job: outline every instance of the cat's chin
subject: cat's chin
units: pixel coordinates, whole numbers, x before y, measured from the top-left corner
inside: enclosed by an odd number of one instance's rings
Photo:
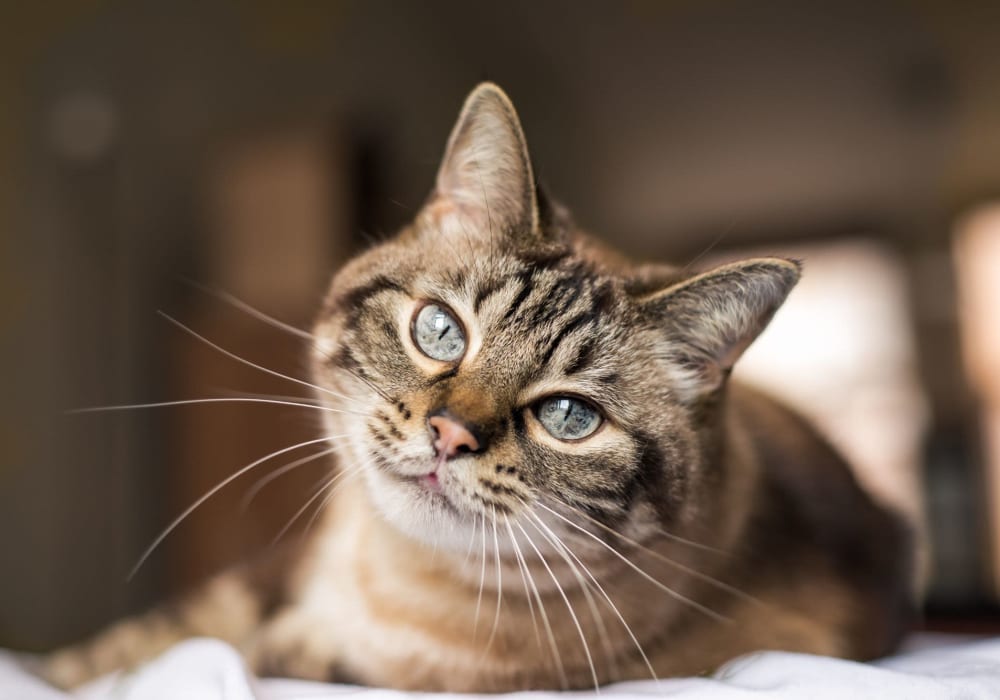
[[[466,550],[475,531],[475,525],[482,516],[456,503],[439,481],[426,475],[414,476],[384,473],[377,470],[366,470],[367,490],[374,505],[387,522],[407,536],[433,546]]]

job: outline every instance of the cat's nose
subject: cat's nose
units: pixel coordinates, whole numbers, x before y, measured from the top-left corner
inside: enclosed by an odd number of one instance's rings
[[[480,450],[480,441],[469,427],[449,416],[440,414],[432,416],[428,419],[428,424],[432,434],[432,443],[437,457],[445,459],[451,459],[462,453],[473,453]]]

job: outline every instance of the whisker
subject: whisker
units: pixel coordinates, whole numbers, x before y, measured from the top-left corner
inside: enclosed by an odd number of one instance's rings
[[[252,469],[279,455],[304,447],[333,439],[348,437],[345,433],[344,435],[327,436],[299,443],[273,452],[243,467],[223,480],[196,501],[172,521],[154,540],[142,554],[137,562],[130,571],[126,580],[131,580],[143,564],[153,552],[174,529],[196,509],[224,487]]]
[[[358,400],[340,394],[324,387],[299,379],[265,367],[244,358],[228,350],[208,339],[162,311],[157,311],[161,316],[181,330],[199,340],[210,347],[230,358],[245,365],[276,377],[331,395],[349,402]]]
[[[287,464],[275,470],[258,480],[247,493],[241,503],[241,510],[245,510],[264,487],[281,476],[302,465],[332,454],[337,451],[334,447],[304,457]]]
[[[331,488],[346,475],[353,474],[355,470],[344,470],[325,480],[325,482],[303,505],[283,527],[274,538],[271,545],[275,545],[302,515],[308,508],[314,502],[326,491]],[[333,494],[335,489],[327,493],[319,507],[315,511],[313,517],[309,522],[306,529],[314,522],[316,514],[322,511],[325,505]]]
[[[471,557],[472,550],[475,543],[479,520],[477,519],[473,521],[473,527],[469,538],[469,542],[464,560],[464,564],[467,566]]]
[[[647,553],[651,556],[689,575],[745,601],[761,605],[766,605],[762,601],[743,591],[733,586],[668,557],[632,539],[608,526],[579,509],[575,508],[564,502],[559,501],[564,505],[612,535],[637,548]],[[657,528],[657,533],[662,535],[668,534]]]
[[[725,550],[682,537],[666,530],[659,526],[655,531],[661,536],[674,542],[717,555],[728,556],[732,553]],[[601,524],[600,522],[587,515],[585,511],[567,501],[559,499],[553,499],[564,506],[591,519],[596,523]]]
[[[483,590],[485,582],[486,558],[486,517],[484,512],[482,515],[482,551],[481,566],[479,590],[477,600],[473,635],[474,639],[477,633],[483,594]]]
[[[684,595],[672,589],[656,579],[639,567],[613,547],[582,527],[540,502],[536,501],[536,505],[546,510],[589,537],[607,549],[624,563],[645,579],[661,590],[680,602],[684,603],[717,621],[731,623],[733,619],[720,614]]]
[[[235,397],[258,398],[263,398],[307,403],[317,405],[324,405],[324,400],[312,396],[290,395],[274,394],[255,392],[228,391],[224,390],[221,392]]]
[[[515,556],[519,569],[524,588],[538,648],[542,648],[541,636],[538,627],[538,623],[534,609],[534,605],[526,574],[527,563],[524,559],[510,523],[508,515],[504,513],[504,519],[506,527],[514,549]]]
[[[731,553],[725,550],[709,545],[705,544],[679,536],[666,530],[659,526],[656,531],[659,535],[674,542],[681,544],[713,554],[725,556],[729,556]]]
[[[528,581],[534,594],[550,644],[550,646],[560,679],[560,686],[564,689],[568,687],[568,682],[565,674],[565,670],[554,634],[541,596],[530,569],[511,530],[511,534],[516,550],[525,564],[525,571],[527,575]],[[510,528],[510,521],[505,514],[509,530]],[[518,524],[519,529],[523,532],[523,528]]]
[[[302,515],[309,507],[313,503],[322,496],[327,489],[330,488],[335,481],[335,477],[324,477],[315,491],[285,524],[279,531],[272,540],[271,546],[276,545],[284,535]],[[342,472],[336,476],[343,474]]]
[[[636,636],[622,614],[609,595],[590,570],[568,546],[563,543],[568,553],[577,561],[587,574],[597,589],[602,595],[615,614],[638,651],[653,679],[659,684],[659,679],[655,672],[651,663],[644,651]],[[551,529],[536,515],[527,511],[534,516],[537,522],[551,532]]]
[[[432,541],[432,551],[430,561],[430,565],[433,569],[437,561],[438,551],[438,538],[434,537]]]
[[[625,621],[625,617],[594,575],[566,543],[560,540],[568,553],[579,564],[608,604],[634,645],[654,681],[659,685],[660,680],[653,669],[653,665],[650,661],[634,633],[631,626]],[[529,510],[528,514],[534,518],[536,522],[550,532],[555,537],[556,535],[543,520]]]
[[[336,493],[348,483],[351,478],[359,476],[365,468],[374,460],[366,462],[359,466],[338,474],[335,480],[340,482],[334,485],[332,483],[332,488],[314,512],[307,523],[303,534],[307,534],[317,519],[319,514],[323,512]]]
[[[566,563],[579,585],[596,626],[601,643],[608,661],[609,669],[615,669],[614,676],[618,676],[616,659],[603,618],[590,591],[591,585],[581,574],[574,560],[582,567],[586,569],[576,556],[570,558],[567,554],[569,547],[556,534],[541,521],[535,513],[528,511],[529,522],[542,537],[555,548],[557,552]]]
[[[502,573],[496,519],[496,508],[492,505],[493,511],[492,523],[493,529],[494,549],[497,586],[497,598],[493,623],[490,634],[483,652],[484,657],[491,646],[497,631],[499,620],[502,601]]]
[[[353,368],[341,366],[342,369],[364,384],[386,401],[391,404],[396,403],[395,399],[388,394],[387,392],[377,385],[371,380]]]
[[[305,408],[336,413],[351,413],[357,415],[363,414],[342,409],[292,401],[249,397],[209,397],[203,398],[128,404],[88,407],[67,410],[67,414],[79,414],[144,409],[199,404],[222,403],[250,403],[279,405]]]
[[[590,669],[596,693],[600,695],[600,685],[587,640],[577,616],[569,599],[548,563],[538,548],[520,523],[515,522],[536,554],[551,578],[564,602],[575,626],[583,646],[584,650]]]
[[[320,338],[313,334],[279,320],[252,306],[229,293],[212,289],[191,280],[184,280],[189,284],[203,292],[215,297],[260,320],[279,329],[308,341],[313,348],[319,350],[323,356],[329,358],[329,354],[323,351],[318,345]],[[383,398],[391,402],[390,397],[381,389],[349,368],[343,368],[365,383]],[[348,397],[337,395],[346,400]]]
[[[735,225],[735,221],[730,224],[729,228],[724,230],[699,253],[690,260],[680,271],[681,274],[685,274],[699,262],[703,258],[715,248],[723,239],[731,233]]]
[[[222,301],[267,324],[301,338],[314,342],[319,340],[315,335],[277,319],[254,307],[230,293],[212,288],[189,279],[182,279],[186,284],[202,292]]]

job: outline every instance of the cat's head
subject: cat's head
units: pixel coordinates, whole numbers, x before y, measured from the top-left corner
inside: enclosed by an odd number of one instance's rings
[[[363,472],[372,499],[385,518],[408,534],[429,541],[465,545],[479,520],[520,522],[551,510],[578,521],[621,522],[639,514],[679,527],[704,509],[705,492],[713,482],[710,440],[712,416],[732,364],[767,323],[798,278],[798,265],[785,259],[754,259],[691,276],[667,267],[629,266],[576,233],[566,215],[545,202],[536,186],[524,136],[512,104],[497,86],[483,83],[469,96],[450,138],[431,196],[412,224],[393,239],[356,258],[336,276],[315,330],[314,370],[323,400],[343,413],[331,413],[330,429],[343,436],[342,468]]]

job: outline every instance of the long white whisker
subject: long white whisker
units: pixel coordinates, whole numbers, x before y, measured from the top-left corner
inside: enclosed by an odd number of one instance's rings
[[[219,483],[196,501],[178,516],[162,531],[142,554],[127,576],[127,580],[131,580],[142,565],[165,538],[186,518],[202,504],[227,485],[246,473],[276,456],[307,446],[348,436],[344,435],[326,436],[296,444],[273,452],[243,467]]]
[[[517,550],[525,564],[525,571],[527,575],[529,583],[539,607],[539,611],[550,643],[550,646],[560,679],[560,684],[563,689],[567,688],[568,684],[560,653],[558,647],[541,595],[535,582],[531,571],[511,531],[512,538],[515,543]],[[518,524],[519,529],[523,532],[523,528]],[[509,519],[508,521],[508,527],[510,527]]]
[[[659,679],[655,672],[651,663],[644,651],[640,643],[622,614],[609,595],[590,570],[568,546],[565,547],[567,551],[580,565],[589,577],[593,584],[602,595],[612,610],[623,627],[638,651],[653,679],[659,684]],[[538,523],[544,526],[551,531],[537,515],[532,514]]]
[[[465,565],[468,565],[476,538],[477,531],[479,523],[479,519],[473,520],[473,527],[470,534],[467,550],[464,561]]]
[[[279,320],[259,310],[229,293],[211,289],[188,279],[188,283],[201,291],[213,296],[264,322],[308,341],[312,347],[320,351],[325,357],[330,355],[321,349],[318,344],[320,339],[315,335]],[[348,370],[386,400],[391,400],[387,394],[369,380]]]
[[[731,555],[728,551],[679,536],[668,531],[662,528],[656,528],[656,532],[667,539],[690,547],[714,554],[724,556]]]
[[[243,397],[210,397],[206,398],[188,399],[155,402],[88,407],[67,410],[67,414],[77,414],[131,410],[136,409],[147,409],[187,405],[219,403],[243,403],[266,404],[297,407],[336,413],[352,413],[356,415],[364,415],[360,413],[330,407],[291,401],[261,398]]]
[[[364,465],[360,467],[349,469],[344,469],[331,477],[319,488],[293,516],[278,533],[272,541],[272,545],[277,543],[310,506],[314,502],[326,491],[330,489],[306,526],[306,532],[314,521],[318,513],[320,513],[332,497],[337,489],[333,487],[347,475],[354,475],[362,469]]]
[[[314,342],[318,340],[316,336],[301,329],[279,320],[254,307],[231,294],[220,290],[216,290],[191,280],[184,280],[191,286],[228,304],[261,321],[299,337]]]
[[[590,669],[596,693],[600,694],[600,685],[587,640],[581,625],[569,599],[551,568],[538,548],[520,523],[515,523],[539,558],[556,587],[565,604],[580,638]]]
[[[224,390],[223,392],[235,397],[258,398],[262,398],[291,401],[321,405],[325,404],[322,400],[313,396],[289,395],[285,395],[255,392],[245,392]]]
[[[475,613],[474,631],[473,633],[474,639],[477,633],[485,581],[486,559],[486,517],[484,512],[482,515],[482,547],[481,570],[479,589]]]
[[[496,510],[493,505],[493,516],[492,520],[496,574],[497,596],[493,624],[483,653],[484,657],[492,644],[498,628],[502,599],[502,573],[499,549],[499,542],[496,523]]]
[[[351,478],[361,475],[364,468],[373,463],[374,458],[350,469],[345,469],[343,479],[339,474],[336,480],[340,482],[335,484],[323,500],[318,508],[314,512],[307,524],[304,532],[308,533],[318,516],[326,507],[339,490],[343,488],[349,482]]]
[[[534,609],[534,605],[531,591],[528,584],[528,580],[526,574],[527,563],[524,559],[510,523],[508,515],[504,513],[504,519],[506,527],[514,549],[515,557],[518,565],[524,588],[538,648],[542,650],[542,642],[540,633],[538,627],[538,623]]]
[[[569,547],[556,534],[541,521],[535,513],[528,511],[529,522],[542,537],[553,546],[560,556],[566,563],[579,585],[594,621],[610,668],[617,668],[615,656],[603,618],[590,591],[590,584],[583,576],[574,560],[582,565],[578,558],[568,556]]]
[[[564,505],[612,535],[637,548],[647,553],[651,556],[689,575],[743,600],[754,604],[765,605],[762,601],[729,584],[674,560],[640,543],[613,529],[579,509],[575,508],[564,502],[559,501]],[[658,528],[657,533],[663,535],[667,534]]]
[[[598,537],[540,502],[535,502],[538,506],[546,510],[589,537],[604,547],[637,573],[655,586],[675,599],[687,605],[720,622],[732,622],[731,618],[720,614],[663,584],[636,565],[630,560]]]
[[[304,457],[289,463],[275,470],[258,480],[251,488],[244,497],[241,503],[241,510],[245,510],[263,488],[276,479],[298,467],[336,452],[336,448],[333,447]]]
[[[309,507],[313,503],[323,495],[336,481],[338,476],[342,476],[345,472],[341,472],[333,477],[326,477],[313,494],[295,513],[278,532],[272,540],[272,546],[278,543],[284,535],[302,515]]]
[[[361,382],[390,404],[395,403],[395,400],[384,390],[374,382],[359,371],[347,366],[342,366],[341,369],[345,371],[357,380]]]
[[[157,311],[161,316],[180,329],[231,359],[270,375],[340,398],[347,401],[355,401],[357,400],[343,395],[326,388],[270,369],[246,359],[228,350],[208,339],[162,311]]]
[[[312,347],[320,351],[324,356],[329,357],[328,353],[319,348],[320,337],[306,331],[279,320],[241,300],[230,293],[212,289],[191,280],[184,280],[190,285],[233,306],[255,318],[272,326],[308,341]],[[358,378],[389,402],[390,397],[378,387],[365,378],[358,376]],[[343,399],[349,398],[338,394]]]

